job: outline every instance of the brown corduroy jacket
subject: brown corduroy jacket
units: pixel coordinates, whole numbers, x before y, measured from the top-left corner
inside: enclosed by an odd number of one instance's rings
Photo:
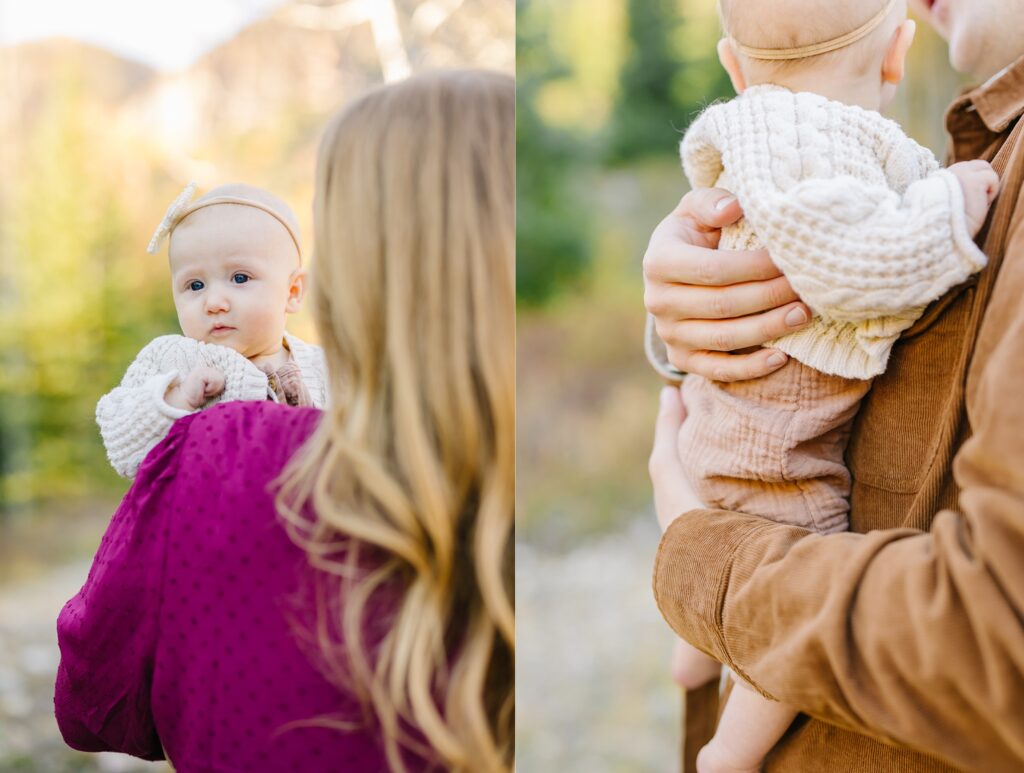
[[[661,612],[676,632],[727,665],[765,694],[804,712],[769,756],[766,771],[1024,771],[1024,212],[1020,183],[1024,173],[1024,131],[1016,125],[1024,108],[1024,58],[996,79],[956,100],[947,113],[953,160],[990,159],[1002,176],[1002,192],[979,239],[990,263],[982,272],[935,303],[894,348],[887,372],[876,380],[857,417],[846,458],[853,477],[850,533],[822,536],[742,514],[697,510],[680,516],[663,536],[655,566],[654,589]]]

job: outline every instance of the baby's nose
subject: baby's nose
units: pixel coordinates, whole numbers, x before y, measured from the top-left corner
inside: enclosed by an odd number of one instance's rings
[[[206,297],[206,309],[208,313],[213,313],[226,311],[230,308],[225,294],[216,292],[209,292]]]

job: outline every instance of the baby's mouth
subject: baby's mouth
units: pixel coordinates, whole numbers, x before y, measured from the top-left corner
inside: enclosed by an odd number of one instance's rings
[[[225,325],[216,325],[211,328],[211,335],[225,334],[231,331],[235,330],[235,328],[231,326]]]

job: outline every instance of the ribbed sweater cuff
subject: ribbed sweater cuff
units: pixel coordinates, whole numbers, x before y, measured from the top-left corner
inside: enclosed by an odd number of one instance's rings
[[[823,373],[850,379],[868,380],[884,372],[895,336],[881,352],[868,352],[855,337],[853,327],[842,328],[837,322],[835,335],[823,336],[819,330],[802,330],[765,344],[780,350],[799,361]],[[903,327],[909,327],[914,321],[910,318]]]

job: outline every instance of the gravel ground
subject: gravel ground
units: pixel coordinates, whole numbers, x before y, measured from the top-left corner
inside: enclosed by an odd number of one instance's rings
[[[34,579],[10,583],[0,588],[0,771],[39,771],[47,773],[63,773],[73,771],[148,772],[159,773],[171,770],[165,763],[149,763],[121,754],[86,754],[73,751],[64,744],[53,716],[53,697],[54,677],[59,658],[56,641],[55,620],[64,603],[82,586],[88,571],[89,561],[82,561],[51,571]]]
[[[653,516],[645,515],[623,531],[594,539],[565,554],[550,553],[524,543],[516,547],[517,654],[517,770],[527,773],[675,771],[679,768],[679,741],[681,733],[681,695],[669,677],[668,666],[673,636],[654,605],[650,580],[658,534]]]

